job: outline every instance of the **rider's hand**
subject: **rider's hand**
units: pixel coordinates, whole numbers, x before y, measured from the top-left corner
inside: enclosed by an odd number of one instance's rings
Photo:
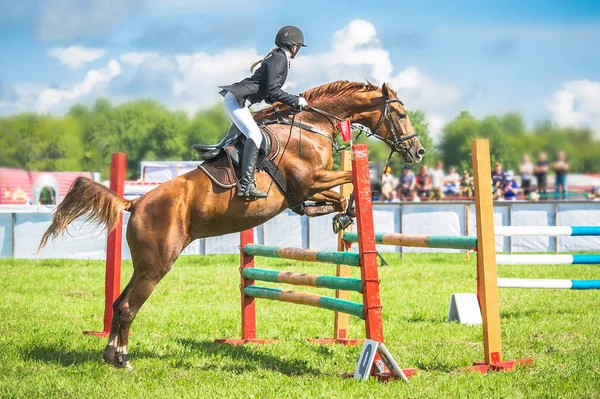
[[[305,98],[303,97],[299,97],[298,106],[301,109],[308,106],[308,104]]]

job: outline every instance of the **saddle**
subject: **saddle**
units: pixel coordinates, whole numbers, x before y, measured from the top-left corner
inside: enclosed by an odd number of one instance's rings
[[[197,167],[205,172],[212,181],[219,186],[226,189],[232,188],[236,186],[241,175],[240,166],[243,154],[246,138],[236,126],[232,125],[228,133],[222,141],[215,145],[206,145],[198,144],[191,146],[197,152],[202,163]],[[273,168],[277,169],[275,165],[272,161],[279,153],[280,145],[278,137],[266,126],[261,126],[260,128],[263,138],[259,152],[257,163],[257,170],[260,171],[266,170],[267,172]]]
[[[215,184],[224,189],[230,189],[238,185],[241,174],[240,166],[243,154],[246,138],[233,123],[228,133],[218,145],[204,145],[198,144],[191,146],[197,152],[202,163],[198,166]],[[309,125],[295,122],[279,116],[277,120],[264,120],[259,125],[263,138],[257,161],[257,171],[264,171],[272,178],[275,184],[286,197],[290,210],[300,215],[316,216],[333,212],[332,206],[321,204],[308,205],[294,198],[288,188],[286,180],[277,165],[273,161],[280,151],[280,141],[268,125],[277,124],[299,127],[317,134],[324,135],[322,132]]]

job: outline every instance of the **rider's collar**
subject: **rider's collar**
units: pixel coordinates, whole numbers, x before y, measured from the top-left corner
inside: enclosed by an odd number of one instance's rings
[[[288,62],[288,69],[292,68],[291,67],[291,55],[287,53],[289,52],[283,48],[278,49],[283,52],[286,57],[286,58]]]

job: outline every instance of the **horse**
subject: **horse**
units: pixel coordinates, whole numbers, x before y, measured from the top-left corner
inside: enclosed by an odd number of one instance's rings
[[[131,279],[113,305],[114,312],[108,342],[103,354],[104,361],[114,366],[132,368],[127,353],[130,327],[139,310],[186,246],[196,239],[233,233],[253,228],[269,220],[288,208],[290,198],[277,189],[268,190],[273,180],[265,172],[256,173],[257,189],[270,193],[266,199],[250,201],[238,197],[233,188],[225,189],[218,186],[199,168],[161,184],[153,190],[134,200],[124,199],[103,185],[83,177],[77,179],[53,215],[52,223],[42,237],[39,246],[40,250],[50,240],[64,234],[72,221],[82,216],[104,227],[109,232],[115,228],[122,210],[131,212],[126,234],[134,269]],[[368,83],[337,81],[307,90],[303,95],[311,106],[301,112],[303,126],[313,126],[301,133],[300,128],[281,124],[269,126],[285,147],[274,160],[289,187],[292,199],[299,202],[309,200],[333,204],[330,212],[343,212],[346,207],[346,199],[332,188],[352,182],[352,171],[333,171],[333,145],[339,132],[336,121],[349,120],[369,128],[369,134],[385,142],[393,152],[399,152],[408,164],[420,162],[425,151],[413,129],[403,104],[392,89],[385,82],[381,87]],[[279,104],[280,110],[273,108],[258,112],[255,116],[256,121],[282,116],[291,117],[296,111]]]

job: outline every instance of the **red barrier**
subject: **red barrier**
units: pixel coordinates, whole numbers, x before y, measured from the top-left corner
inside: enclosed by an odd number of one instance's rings
[[[107,241],[106,264],[105,292],[104,327],[102,332],[84,331],[84,334],[105,337],[109,335],[113,314],[113,304],[120,294],[122,244],[123,214],[121,213],[117,226],[113,231],[108,234]],[[126,153],[117,153],[112,155],[110,177],[110,188],[120,196],[124,196],[124,187],[126,167]]]

